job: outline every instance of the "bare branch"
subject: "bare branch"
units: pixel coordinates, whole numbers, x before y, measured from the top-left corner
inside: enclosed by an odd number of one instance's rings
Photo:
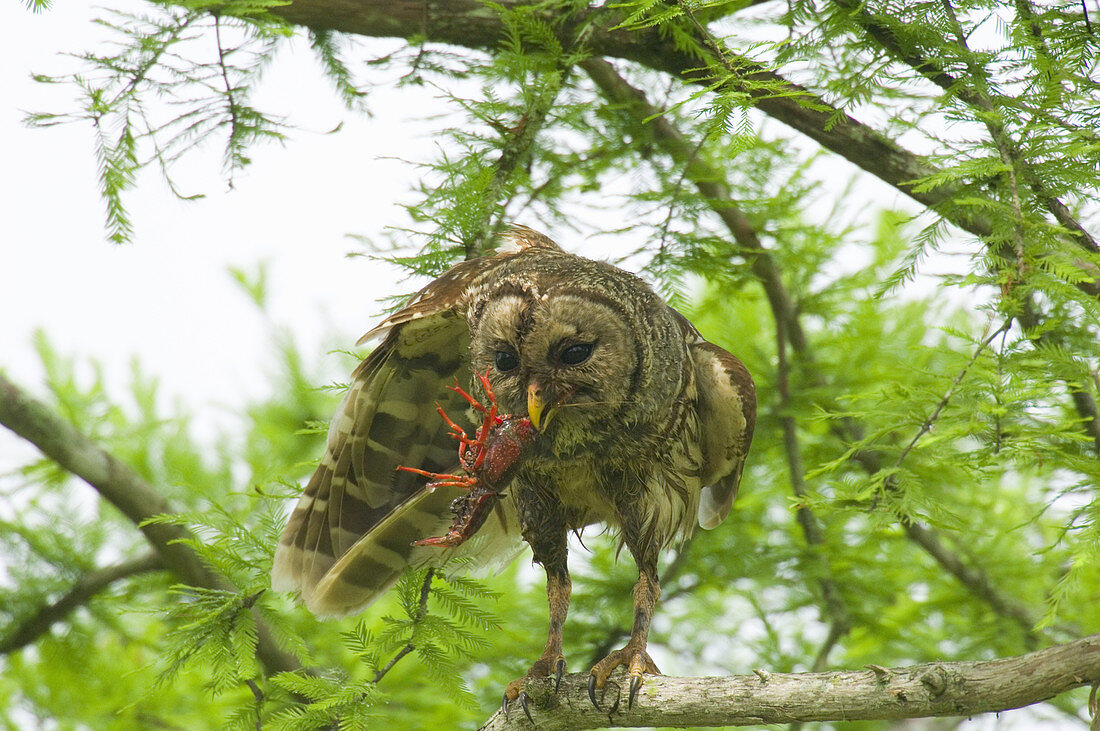
[[[32,443],[46,456],[68,471],[86,482],[139,528],[165,565],[185,584],[225,590],[230,588],[225,580],[208,569],[184,541],[192,537],[188,530],[178,525],[144,522],[155,516],[174,512],[168,502],[128,466],[99,447],[73,426],[52,412],[49,407],[25,393],[0,374],[0,424]],[[257,656],[270,672],[288,671],[301,667],[296,658],[279,648],[267,626],[257,617]]]
[[[52,625],[65,619],[69,614],[115,582],[139,574],[161,569],[163,565],[160,555],[152,551],[144,556],[85,574],[78,579],[70,590],[51,604],[42,607],[29,618],[17,626],[0,641],[0,655],[18,650],[32,643],[40,636],[48,631]]]
[[[939,662],[904,667],[821,673],[765,673],[743,676],[694,678],[648,676],[632,709],[624,701],[616,705],[616,693],[625,693],[625,681],[617,691],[611,682],[600,712],[587,699],[587,672],[563,677],[560,692],[553,693],[553,679],[528,683],[528,692],[534,702],[531,712],[540,731],[613,727],[664,726],[742,726],[815,721],[887,720],[924,717],[963,716],[1006,711],[1045,701],[1072,689],[1100,681],[1100,635],[1094,635],[1020,656],[985,661]],[[509,719],[499,710],[483,727],[483,731],[531,727],[520,713]]]
[[[901,452],[896,461],[894,467],[899,467],[921,438],[930,431],[951,399],[968,372],[983,352],[992,342],[997,337],[1009,329],[1012,323],[1012,318],[1008,318],[1004,324],[997,330],[988,335],[975,349],[966,365],[958,373],[932,412],[925,420],[916,434]]]

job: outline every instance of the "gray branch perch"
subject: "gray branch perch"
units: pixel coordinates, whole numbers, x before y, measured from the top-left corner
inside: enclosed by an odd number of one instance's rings
[[[538,730],[545,731],[617,727],[676,726],[740,726],[817,721],[884,720],[946,716],[966,716],[1015,709],[1045,701],[1074,688],[1100,682],[1100,633],[1019,656],[985,661],[938,662],[904,667],[818,673],[770,673],[758,670],[756,675],[696,678],[648,676],[632,709],[626,708],[626,682],[608,683],[600,712],[593,707],[587,695],[587,672],[564,677],[558,694],[553,693],[552,680],[529,682],[527,690],[534,702],[530,709]],[[514,708],[507,719],[499,710],[483,727],[483,731],[532,728],[520,709]]]

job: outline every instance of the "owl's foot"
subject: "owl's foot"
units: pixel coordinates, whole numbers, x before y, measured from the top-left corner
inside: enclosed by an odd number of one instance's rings
[[[528,719],[533,723],[533,719],[529,710],[529,698],[525,690],[525,685],[529,679],[539,677],[549,677],[553,673],[555,680],[554,690],[557,692],[566,669],[566,662],[564,656],[559,655],[549,656],[544,655],[537,660],[524,676],[508,684],[504,693],[502,708],[506,716],[517,700]]]
[[[589,698],[595,707],[600,711],[600,706],[596,696],[596,690],[604,687],[612,671],[619,666],[626,666],[630,677],[628,703],[628,707],[632,708],[634,700],[642,685],[644,674],[662,674],[641,643],[636,643],[632,640],[624,647],[611,653],[591,669],[588,685]]]

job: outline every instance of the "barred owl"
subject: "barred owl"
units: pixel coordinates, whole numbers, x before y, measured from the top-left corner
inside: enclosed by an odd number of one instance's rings
[[[691,536],[695,524],[712,529],[725,518],[735,497],[755,422],[755,392],[751,377],[739,359],[703,339],[688,320],[667,305],[642,280],[611,265],[566,253],[546,236],[515,225],[497,254],[458,264],[422,289],[409,303],[363,337],[384,339],[355,370],[349,391],[331,425],[326,452],[291,517],[276,552],[272,586],[296,592],[316,615],[343,615],[363,610],[412,566],[486,567],[513,559],[526,541],[547,576],[550,627],[544,651],[525,676],[507,686],[504,707],[518,698],[527,712],[526,678],[563,674],[562,632],[572,590],[567,564],[567,534],[598,522],[613,530],[633,557],[640,575],[634,590],[634,622],[629,641],[591,668],[588,691],[593,703],[613,668],[627,666],[631,704],[645,674],[659,672],[646,649],[650,620],[660,593],[657,567],[660,549]],[[539,433],[488,520],[471,540],[455,548],[411,545],[446,528],[456,488],[426,490],[423,477],[394,469],[401,464],[435,472],[456,471],[456,449],[435,405],[455,415],[469,405],[446,386],[487,371],[502,412],[528,415]]]

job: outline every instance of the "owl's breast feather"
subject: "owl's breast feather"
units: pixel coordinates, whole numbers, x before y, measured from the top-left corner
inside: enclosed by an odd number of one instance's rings
[[[518,471],[516,480],[537,491],[547,491],[559,500],[573,516],[582,516],[576,525],[569,526],[576,529],[595,522],[616,522],[616,513],[612,503],[598,486],[606,482],[606,463],[592,453],[564,458],[541,456],[533,456],[525,461]]]

